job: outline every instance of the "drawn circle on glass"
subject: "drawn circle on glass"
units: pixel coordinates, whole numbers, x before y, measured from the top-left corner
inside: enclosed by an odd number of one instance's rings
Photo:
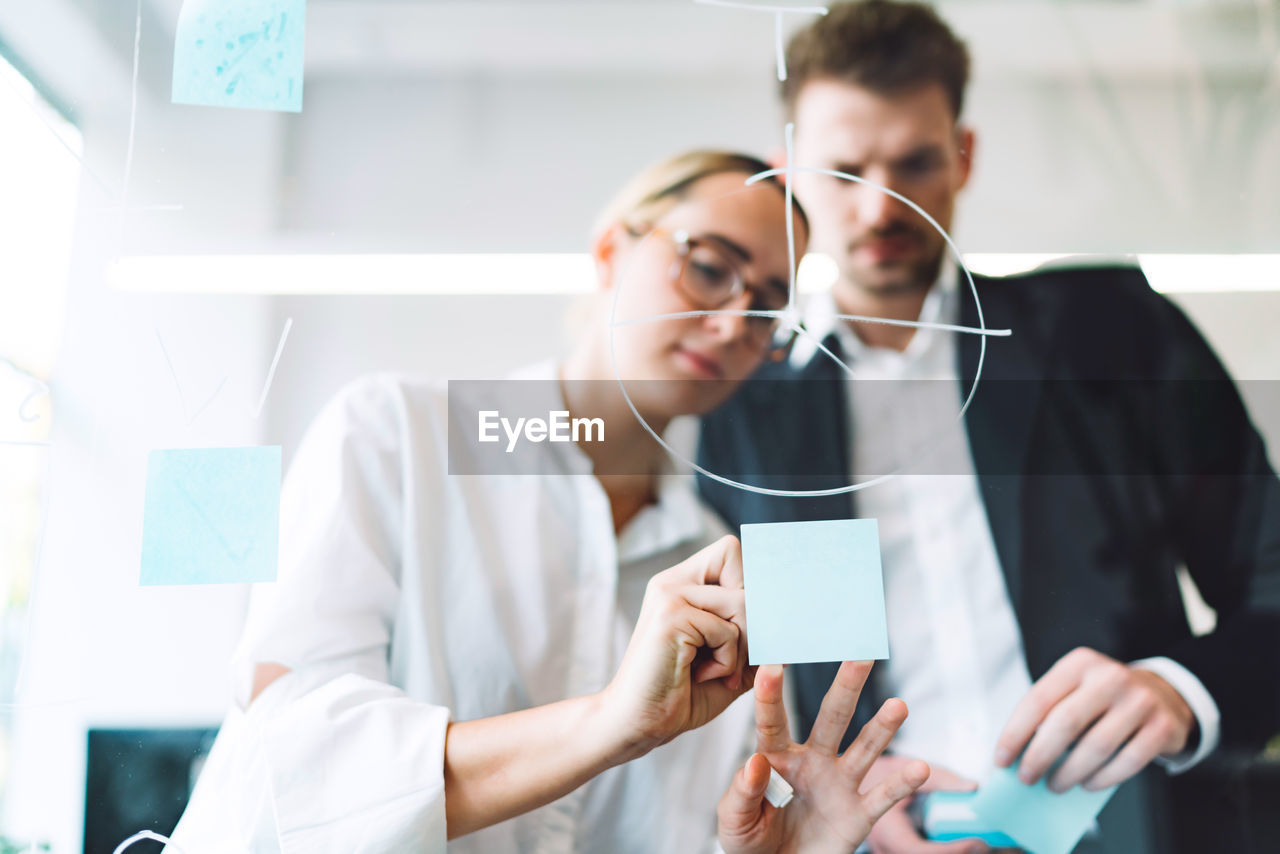
[[[779,312],[748,312],[728,310],[705,310],[659,315],[619,321],[617,315],[626,276],[621,277],[614,291],[610,313],[609,341],[610,357],[616,381],[628,407],[643,429],[673,458],[709,479],[727,486],[768,496],[796,498],[819,497],[853,493],[888,480],[898,475],[902,468],[860,482],[823,489],[792,490],[770,488],[735,480],[708,470],[678,451],[647,423],[634,402],[618,369],[615,329],[622,326],[656,322],[674,318],[728,314],[777,316],[797,334],[810,340],[824,356],[832,360],[850,376],[854,376],[853,370],[799,324],[795,304],[796,290],[795,286],[796,266],[792,263],[790,297],[786,310]],[[835,170],[800,167],[767,170],[750,176],[744,184],[748,188],[767,178],[781,175],[803,173],[821,174],[865,185],[900,201],[920,216],[942,237],[964,276],[975,304],[978,326],[970,328],[937,325],[955,332],[978,334],[980,340],[975,374],[956,417],[957,422],[962,421],[974,398],[983,371],[988,335],[1007,336],[1010,330],[988,330],[972,274],[952,238],[938,222],[918,205],[898,192],[864,178]],[[791,231],[792,215],[791,184],[788,180],[784,191],[787,210],[789,256],[794,259],[795,242]],[[926,327],[930,324],[892,321],[893,325]],[[867,322],[886,322],[882,319],[860,318]],[[651,231],[641,242],[653,237]]]
[[[166,836],[150,830],[142,830],[129,837],[118,845],[114,850],[113,854],[123,854],[124,851],[136,843],[142,841],[154,841],[173,847],[179,854],[183,854],[182,850],[179,846]]]

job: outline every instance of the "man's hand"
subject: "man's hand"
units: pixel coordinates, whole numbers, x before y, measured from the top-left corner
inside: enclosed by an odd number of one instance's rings
[[[929,775],[928,765],[917,760],[886,771],[875,784],[866,785],[867,773],[906,717],[907,709],[900,700],[888,700],[844,754],[838,754],[839,745],[853,715],[860,692],[871,668],[870,662],[844,662],[824,699],[809,739],[802,745],[791,740],[782,698],[783,677],[781,667],[760,667],[755,678],[757,752],[738,773],[718,806],[719,838],[726,854],[776,854],[782,852],[849,854],[865,839],[873,824],[898,802],[912,793]],[[793,786],[795,798],[780,810],[762,800],[772,766]]]
[[[909,800],[904,800],[893,807],[875,824],[868,838],[871,850],[876,854],[985,854],[991,850],[984,842],[975,839],[959,840],[943,843],[930,842],[923,838],[908,812]],[[978,784],[937,765],[932,765],[929,777],[918,791],[974,791]],[[899,756],[881,756],[874,764],[864,782],[864,789],[892,774],[913,760]]]
[[[1196,721],[1190,706],[1168,682],[1153,673],[1127,665],[1087,648],[1078,648],[1060,659],[1031,689],[1015,709],[998,741],[995,759],[997,766],[1008,767],[1020,758],[1018,777],[1028,784],[1037,783],[1064,754],[1067,758],[1048,778],[1049,789],[1060,793],[1078,784],[1095,791],[1113,786],[1135,775],[1157,756],[1172,756],[1184,750]]]

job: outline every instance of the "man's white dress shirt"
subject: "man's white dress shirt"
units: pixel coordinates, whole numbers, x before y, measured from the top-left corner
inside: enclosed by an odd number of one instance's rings
[[[845,386],[852,448],[850,459],[854,483],[896,471],[901,474],[854,493],[858,517],[878,519],[891,658],[882,664],[885,690],[907,702],[910,714],[889,749],[896,754],[924,759],[981,782],[992,771],[995,742],[1017,703],[1031,686],[1020,634],[981,497],[960,407],[970,388],[960,382],[956,363],[959,333],[919,328],[904,351],[866,346],[846,321],[840,320],[830,292],[813,296],[805,308],[805,328],[820,341],[834,331],[852,376]],[[1167,657],[1134,662],[1164,677],[1183,695],[1197,717],[1201,735],[1196,750],[1164,763],[1173,772],[1185,770],[1211,752],[1219,740],[1218,709],[1197,677]],[[943,273],[925,299],[919,321],[949,324],[960,322],[958,270],[945,264]],[[814,358],[829,358],[803,337],[792,351],[792,364],[799,369]]]
[[[174,840],[187,852],[423,852],[686,852],[713,849],[716,804],[741,761],[752,726],[751,697],[743,697],[715,720],[621,767],[613,768],[552,805],[446,843],[442,766],[446,724],[497,715],[601,690],[613,676],[629,641],[649,578],[721,536],[725,529],[700,504],[687,478],[664,477],[660,496],[615,537],[609,503],[586,457],[574,443],[547,446],[559,473],[536,476],[449,476],[446,384],[379,375],[348,386],[316,419],[298,451],[282,493],[279,581],[255,587],[246,628],[234,661],[237,695]],[[255,662],[279,662],[292,670],[249,705],[250,680]],[[546,381],[548,411],[565,409],[556,384]],[[523,373],[528,379],[555,380],[553,364]]]

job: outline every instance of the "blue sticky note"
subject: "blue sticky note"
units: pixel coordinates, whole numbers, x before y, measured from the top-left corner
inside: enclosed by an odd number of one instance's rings
[[[173,585],[275,581],[277,571],[281,458],[280,446],[259,447],[153,450],[148,457],[141,562],[141,585]]]
[[[173,103],[298,112],[302,110],[305,0],[185,0],[179,18],[175,40],[172,92]]]
[[[748,642],[751,665],[764,664],[881,659],[889,658],[882,573],[876,521],[871,519],[749,524],[741,526],[745,587]]]
[[[945,842],[963,839],[979,839],[992,848],[1018,848],[1018,843],[1005,834],[988,828],[973,811],[971,804],[977,792],[934,791],[915,798],[921,805],[921,822],[923,834],[930,841]]]
[[[1000,768],[995,770],[973,798],[971,807],[982,823],[1011,837],[1023,848],[1032,854],[1069,854],[1088,830],[1115,791],[1116,787],[1094,792],[1076,786],[1059,795],[1049,790],[1043,777],[1037,784],[1029,786],[1019,780],[1014,769]]]

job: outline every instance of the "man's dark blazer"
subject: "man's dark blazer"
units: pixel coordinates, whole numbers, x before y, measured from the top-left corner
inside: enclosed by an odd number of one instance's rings
[[[1221,710],[1221,744],[1254,748],[1280,729],[1280,487],[1235,386],[1202,336],[1172,303],[1152,291],[1137,268],[1052,269],[1004,279],[974,277],[988,328],[1012,328],[1010,338],[989,338],[980,384],[965,421],[980,492],[1034,681],[1069,650],[1084,645],[1123,661],[1164,655],[1182,664],[1204,684]],[[799,373],[786,362],[767,365],[727,404],[703,419],[698,462],[711,472],[775,488],[817,489],[847,485],[851,447],[842,370],[819,352]],[[700,477],[700,491],[732,526],[752,522],[852,518],[857,492],[819,498],[777,498],[740,490]],[[837,665],[789,668],[797,690],[801,732],[807,732]],[[1212,634],[1192,636],[1175,574],[1184,564],[1204,599],[1218,614]],[[960,335],[957,366],[965,391],[976,372],[979,336]],[[975,302],[962,283],[961,323],[977,327]],[[866,702],[854,723],[867,719]],[[866,699],[879,702],[874,684]]]

